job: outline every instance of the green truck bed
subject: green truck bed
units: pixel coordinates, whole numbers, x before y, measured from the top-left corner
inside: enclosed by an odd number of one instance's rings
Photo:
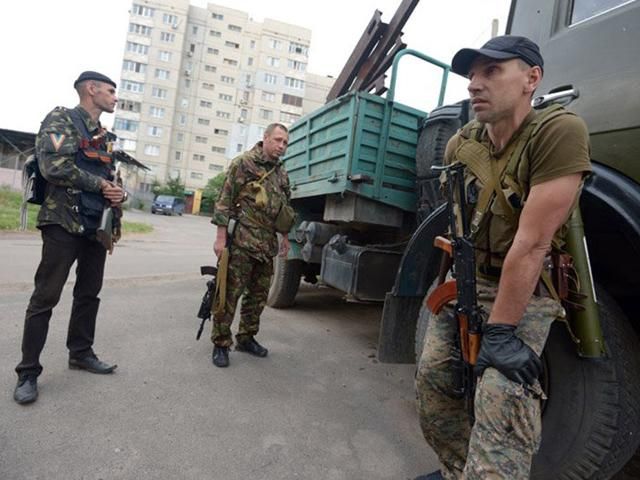
[[[356,92],[341,97],[299,120],[290,129],[289,147],[283,160],[291,182],[293,199],[301,199],[315,196],[350,192],[407,211],[415,211],[416,205],[415,186],[415,160],[419,121],[428,114],[419,110],[368,93]]]

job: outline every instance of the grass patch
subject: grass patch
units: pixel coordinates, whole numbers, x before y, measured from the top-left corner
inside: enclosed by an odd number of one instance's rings
[[[20,207],[22,200],[21,193],[13,191],[6,187],[0,187],[0,231],[17,231],[20,226]],[[147,223],[123,221],[122,229],[124,234],[131,233],[148,233],[153,231],[153,226]],[[28,218],[28,231],[34,231],[36,228],[37,217],[39,206],[37,205],[28,204],[27,214]]]

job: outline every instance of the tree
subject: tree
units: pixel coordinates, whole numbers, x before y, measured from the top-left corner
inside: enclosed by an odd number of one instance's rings
[[[166,185],[162,185],[156,180],[154,180],[152,186],[152,190],[155,195],[169,195],[174,196],[180,198],[184,198],[185,194],[185,184],[181,182],[180,176],[168,179]]]
[[[226,172],[222,172],[214,177],[210,178],[207,184],[203,189],[201,207],[201,211],[210,213],[213,212],[213,208],[216,201],[220,193],[220,191],[224,183],[226,176]]]

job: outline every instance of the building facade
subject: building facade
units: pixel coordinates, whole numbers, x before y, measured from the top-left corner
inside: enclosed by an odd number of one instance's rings
[[[149,172],[129,172],[126,185],[142,192],[149,190],[154,180],[164,184],[167,179],[179,177],[189,190],[203,188],[209,179],[224,170],[231,159],[258,141],[269,123],[280,122],[287,125],[322,105],[333,82],[333,78],[307,73],[311,30],[270,19],[254,22],[246,12],[212,4],[204,8],[189,5],[188,0],[136,0],[132,6],[125,47],[121,80],[118,90],[119,100],[114,126],[121,147],[151,168]]]

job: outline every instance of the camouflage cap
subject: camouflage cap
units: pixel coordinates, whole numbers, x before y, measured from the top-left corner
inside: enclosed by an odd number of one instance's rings
[[[98,81],[106,83],[111,85],[115,88],[117,87],[116,83],[107,76],[97,72],[93,71],[84,71],[78,76],[73,85],[75,89],[78,83],[90,80]]]

